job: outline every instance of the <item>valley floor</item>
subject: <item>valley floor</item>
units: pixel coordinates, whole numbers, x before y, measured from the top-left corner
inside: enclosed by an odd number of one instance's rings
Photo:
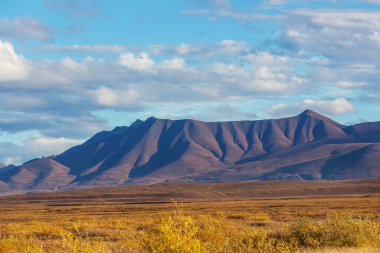
[[[365,253],[380,252],[380,180],[350,182],[284,182],[280,181],[233,183],[133,186],[107,188],[38,194],[0,197],[0,252],[307,252],[361,252]]]

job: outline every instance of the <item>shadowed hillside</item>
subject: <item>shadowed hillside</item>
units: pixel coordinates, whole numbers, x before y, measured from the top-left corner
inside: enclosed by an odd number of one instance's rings
[[[366,123],[350,126],[344,126],[309,109],[294,117],[269,120],[218,122],[203,122],[195,120],[170,120],[151,117],[144,121],[138,120],[129,127],[117,127],[111,131],[100,132],[81,145],[72,148],[59,155],[50,158],[36,159],[7,171],[0,170],[1,190],[35,190],[118,185],[123,184],[141,184],[161,182],[196,182],[258,180],[313,180],[326,179],[331,180],[380,178],[379,159],[380,151],[377,143],[380,139],[380,123]]]

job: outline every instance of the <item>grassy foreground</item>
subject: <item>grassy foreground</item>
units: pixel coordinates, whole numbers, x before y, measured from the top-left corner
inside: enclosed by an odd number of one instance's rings
[[[344,252],[380,252],[380,194],[372,193],[348,195],[291,197],[252,199],[195,200],[180,203],[168,203],[161,199],[160,203],[149,202],[143,203],[125,203],[115,196],[84,200],[79,203],[72,198],[63,200],[56,199],[57,196],[38,199],[36,196],[3,198],[0,208],[0,252],[264,252],[303,252],[308,253],[323,252],[327,253]]]

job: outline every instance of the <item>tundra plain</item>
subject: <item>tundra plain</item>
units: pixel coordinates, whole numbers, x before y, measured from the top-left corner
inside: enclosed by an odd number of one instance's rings
[[[0,197],[0,252],[380,252],[380,181],[376,180],[335,182],[323,181],[300,182],[292,181],[262,181],[231,183],[202,183],[123,186],[50,193],[38,193]]]

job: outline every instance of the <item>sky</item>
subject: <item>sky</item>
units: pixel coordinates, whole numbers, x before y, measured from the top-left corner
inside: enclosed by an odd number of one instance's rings
[[[80,144],[97,132],[131,124],[137,119],[145,119],[151,116],[174,119],[190,118],[207,121],[248,120],[294,116],[309,108],[344,124],[354,124],[366,121],[380,121],[380,0],[311,0],[307,1],[289,0],[143,0],[135,1],[113,0],[106,1],[86,0],[0,0],[0,164],[20,164],[32,158],[59,154],[71,146]]]

